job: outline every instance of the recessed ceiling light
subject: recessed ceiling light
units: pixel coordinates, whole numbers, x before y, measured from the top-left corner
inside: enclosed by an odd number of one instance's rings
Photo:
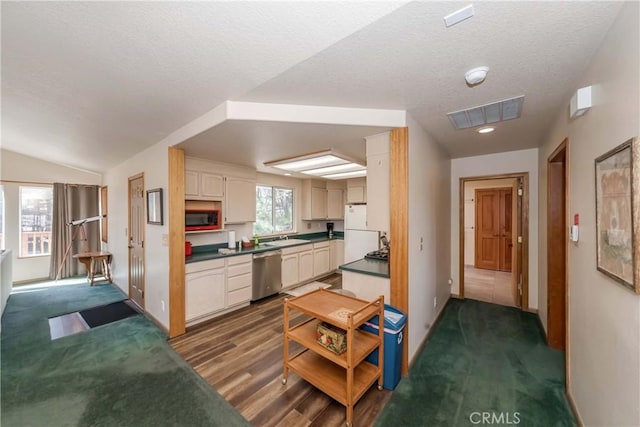
[[[289,173],[284,173],[285,176],[290,176],[293,174]]]
[[[478,133],[479,133],[483,134],[492,132],[496,129],[493,127],[485,127],[478,129]]]

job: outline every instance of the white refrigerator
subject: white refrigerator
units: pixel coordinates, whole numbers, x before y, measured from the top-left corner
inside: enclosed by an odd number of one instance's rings
[[[347,263],[361,259],[369,252],[379,249],[379,231],[367,231],[366,220],[366,205],[346,205],[344,219],[344,262]]]

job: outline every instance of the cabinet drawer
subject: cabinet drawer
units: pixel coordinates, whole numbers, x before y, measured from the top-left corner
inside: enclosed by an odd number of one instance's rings
[[[313,245],[312,244],[308,244],[306,245],[297,246],[291,247],[285,247],[281,249],[283,257],[285,255],[286,255],[298,253],[306,251],[313,249]]]
[[[314,243],[313,245],[313,249],[328,248],[330,244],[330,241],[325,241],[323,242]]]
[[[227,275],[228,277],[232,277],[241,275],[246,274],[251,274],[252,270],[252,264],[250,263],[246,263],[244,264],[232,265],[228,267],[227,268]]]
[[[228,266],[245,263],[251,263],[252,261],[252,256],[253,255],[249,254],[247,255],[235,256],[227,258],[227,264]]]
[[[193,273],[209,269],[223,268],[225,265],[225,259],[212,259],[214,260],[209,260],[191,263],[185,265],[185,273]]]
[[[252,282],[252,275],[249,273],[243,275],[232,277],[227,277],[227,291],[229,292],[248,287],[251,288]]]
[[[227,305],[232,306],[241,303],[250,301],[252,293],[251,287],[247,287],[249,288],[244,288],[229,292],[228,291],[227,298]]]

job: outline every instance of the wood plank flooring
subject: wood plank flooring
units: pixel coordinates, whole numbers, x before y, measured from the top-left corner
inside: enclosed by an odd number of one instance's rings
[[[283,355],[282,342],[283,324],[283,302],[285,295],[268,298],[191,330],[184,335],[170,340],[171,346],[215,389],[229,402],[254,426],[296,427],[301,426],[341,426],[345,424],[345,407],[336,402],[293,373],[289,374],[287,385],[282,385]],[[354,408],[354,426],[370,426],[391,396],[391,392],[386,390],[380,391],[373,385]],[[341,288],[341,275],[334,274],[318,280],[330,284],[334,288]],[[306,319],[304,315],[291,311],[291,323],[295,324]],[[291,353],[300,349],[295,343],[291,343]]]
[[[465,265],[464,276],[464,288],[465,298],[467,298],[508,306],[516,306],[513,281],[512,272],[497,271],[482,269],[478,269],[471,266]]]

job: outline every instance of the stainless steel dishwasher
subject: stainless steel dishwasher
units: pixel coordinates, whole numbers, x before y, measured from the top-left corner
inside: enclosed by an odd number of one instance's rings
[[[279,250],[275,250],[253,255],[252,288],[252,301],[260,299],[279,292],[282,288],[281,271],[281,258],[282,252]]]

